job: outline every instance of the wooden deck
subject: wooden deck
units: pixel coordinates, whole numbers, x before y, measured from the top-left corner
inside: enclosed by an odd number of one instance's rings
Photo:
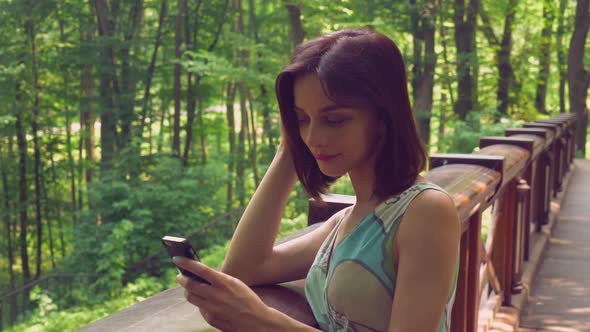
[[[561,204],[556,224],[543,255],[537,272],[533,279],[531,291],[526,305],[521,313],[519,332],[538,331],[575,332],[590,331],[590,160],[575,159],[574,169]]]

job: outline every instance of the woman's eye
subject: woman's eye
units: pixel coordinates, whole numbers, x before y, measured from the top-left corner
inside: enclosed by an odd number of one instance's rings
[[[326,122],[331,125],[338,125],[343,123],[347,120],[345,118],[339,117],[326,117]]]
[[[299,124],[304,124],[308,122],[309,120],[308,118],[304,117],[298,117],[297,120]]]

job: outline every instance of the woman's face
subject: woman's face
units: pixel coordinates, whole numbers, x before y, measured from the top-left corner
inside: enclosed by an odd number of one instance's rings
[[[371,110],[355,108],[349,106],[336,104],[325,95],[321,83],[316,74],[308,74],[295,79],[294,86],[295,112],[297,116],[301,138],[315,158],[322,173],[332,177],[339,177],[348,172],[372,172],[375,148],[378,132],[375,117]]]

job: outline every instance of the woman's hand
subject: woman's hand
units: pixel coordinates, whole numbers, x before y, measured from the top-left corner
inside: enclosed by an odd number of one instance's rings
[[[187,301],[198,307],[204,319],[211,325],[224,331],[261,331],[270,329],[272,312],[252,290],[240,280],[222,272],[216,271],[197,261],[181,257],[175,257],[173,260],[176,265],[197,275],[207,280],[210,284],[201,283],[193,280],[181,274],[177,275],[177,281],[185,290],[184,294]]]

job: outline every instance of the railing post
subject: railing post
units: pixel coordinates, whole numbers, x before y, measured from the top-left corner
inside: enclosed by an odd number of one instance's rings
[[[512,300],[513,272],[513,267],[515,236],[515,218],[516,186],[516,180],[514,179],[507,184],[503,194],[496,202],[494,208],[497,221],[494,231],[494,239],[495,243],[491,255],[493,264],[503,292],[503,305],[510,305]]]
[[[541,232],[542,225],[548,224],[549,220],[551,185],[550,176],[551,154],[551,150],[546,150],[539,159],[540,163],[538,168],[537,168],[535,192],[533,196],[535,200],[536,210],[537,215],[535,221],[535,232]]]
[[[467,292],[468,316],[467,323],[468,331],[476,332],[478,329],[479,305],[480,296],[479,291],[479,277],[481,257],[482,240],[481,235],[481,210],[471,216],[469,222],[470,226],[468,230],[468,273]]]
[[[562,133],[556,137],[556,142],[558,143],[559,151],[558,155],[557,155],[559,159],[558,164],[558,181],[556,185],[556,190],[560,192],[563,190],[562,185],[563,178],[567,172],[569,167],[565,168],[568,164],[570,150],[569,143],[569,130],[566,119],[554,118],[549,119],[537,121],[537,123],[554,125],[558,127],[558,132]]]
[[[528,244],[529,232],[528,234],[529,227],[527,227],[530,223],[528,219],[529,215],[529,196],[530,186],[528,185],[526,180],[521,178],[517,180],[517,195],[516,218],[516,239],[514,267],[513,290],[522,290],[521,278],[522,276],[524,260],[528,260]]]
[[[534,135],[543,139],[543,147],[540,154],[533,163],[532,174],[526,178],[531,188],[530,196],[529,198],[531,215],[530,217],[531,221],[535,226],[535,231],[540,232],[542,225],[548,222],[549,205],[551,188],[550,174],[551,160],[550,156],[553,142],[553,137],[552,130],[548,128],[510,128],[505,130],[506,136],[511,137],[515,135]],[[528,250],[525,251],[525,259],[528,259]],[[530,231],[529,225],[527,225],[526,233]],[[528,244],[525,248],[528,249]]]
[[[458,278],[451,320],[452,331],[457,332],[473,332],[477,331],[478,325],[479,301],[480,296],[479,291],[479,280],[481,237],[481,211],[476,212],[478,213],[473,214],[467,222],[467,228],[461,237]]]
[[[559,137],[561,137],[561,133],[558,125],[549,123],[531,123],[527,124],[523,124],[525,128],[539,128],[550,129],[552,132],[554,137],[552,145],[551,151],[548,155],[550,162],[550,170],[549,174],[550,184],[548,189],[549,191],[549,197],[547,200],[549,205],[550,199],[552,194],[556,195],[559,181],[559,162],[560,148]]]

